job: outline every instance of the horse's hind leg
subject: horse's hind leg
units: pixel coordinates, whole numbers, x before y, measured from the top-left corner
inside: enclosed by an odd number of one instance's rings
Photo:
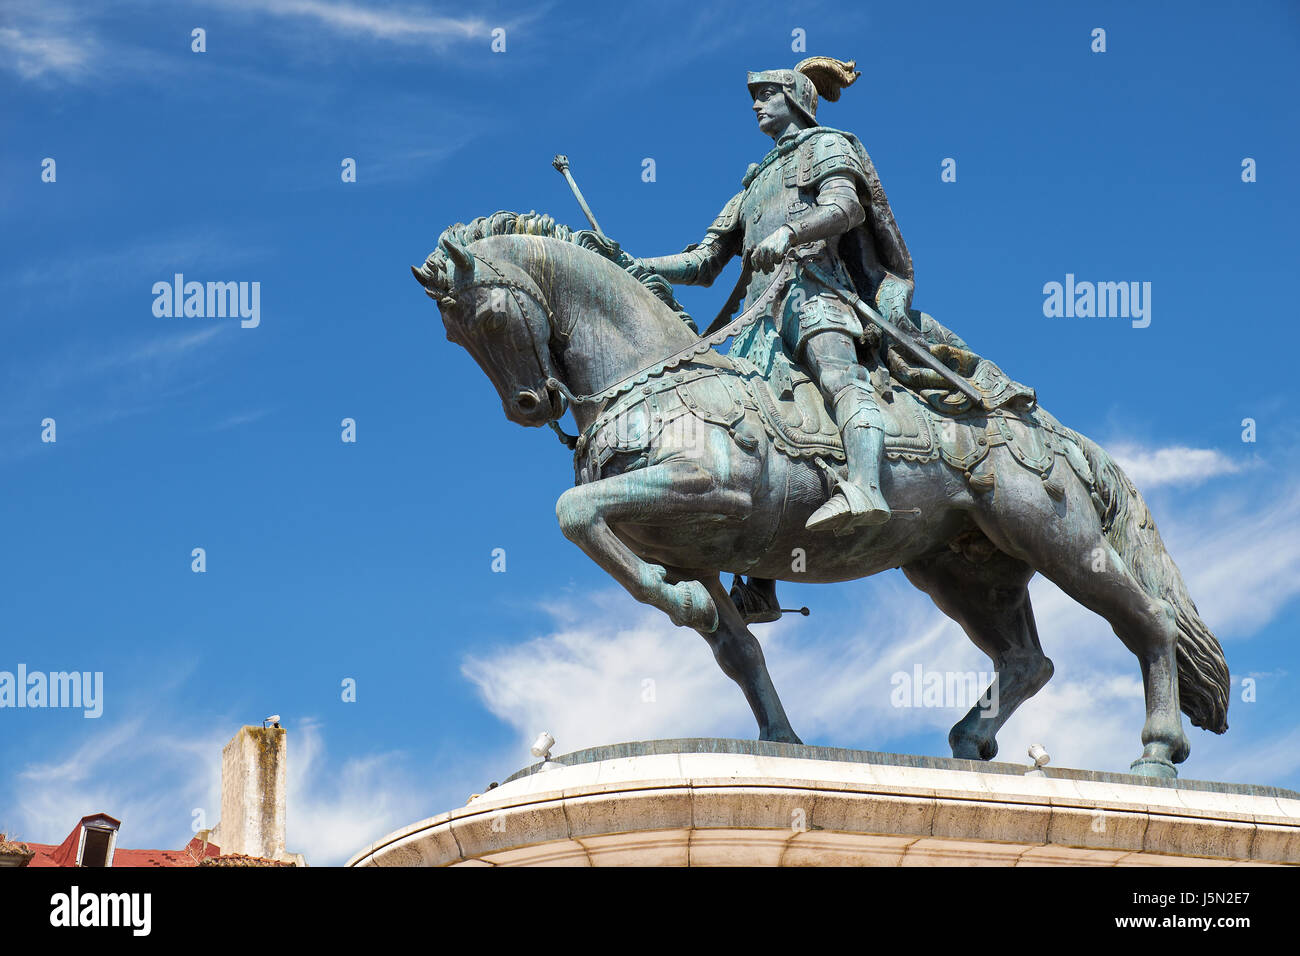
[[[1174,610],[1168,602],[1147,594],[1130,572],[1121,556],[1104,539],[1092,542],[1092,550],[1076,554],[1074,561],[1058,559],[1040,570],[1075,600],[1107,619],[1117,636],[1139,658],[1144,686],[1146,717],[1142,732],[1143,755],[1130,766],[1134,773],[1159,777],[1176,777],[1175,764],[1185,761],[1190,752],[1190,743],[1182,727],[1178,692],[1177,653],[1178,629]]]
[[[946,552],[904,566],[902,570],[913,584],[929,595],[939,609],[959,623],[971,640],[992,660],[995,670],[993,682],[982,697],[948,733],[954,758],[991,760],[997,753],[996,734],[1016,709],[1044,686],[1053,674],[1052,662],[1041,651],[1026,584],[1035,573],[1027,564],[996,551],[981,538],[984,550],[968,549],[966,553]]]
[[[1181,723],[1176,655],[1178,630],[1174,609],[1167,601],[1147,593],[1119,554],[1102,533],[1100,522],[1080,484],[1073,487],[1063,505],[1052,506],[1036,477],[1014,469],[999,470],[997,495],[1019,505],[1003,513],[986,512],[975,512],[981,528],[998,548],[1024,559],[1076,601],[1105,618],[1123,643],[1139,658],[1144,682],[1146,717],[1142,732],[1143,754],[1131,767],[1135,773],[1163,777],[1176,777],[1176,764],[1186,760],[1191,748]],[[1036,509],[1024,503],[1037,501],[1042,507]]]

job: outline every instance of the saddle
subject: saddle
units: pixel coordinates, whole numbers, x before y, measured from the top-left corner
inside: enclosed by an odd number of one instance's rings
[[[781,354],[772,357],[779,373],[767,379],[753,363],[738,356],[728,356],[735,373],[720,367],[697,367],[663,373],[617,399],[576,442],[574,464],[577,484],[600,480],[616,462],[618,472],[642,467],[652,446],[670,429],[683,430],[706,424],[725,428],[744,449],[758,446],[757,426],[762,428],[774,449],[791,458],[808,460],[832,476],[844,477],[846,459],[839,431],[815,381]],[[1058,457],[1063,457],[1090,488],[1094,482],[1085,455],[1073,435],[1041,407],[1019,412],[1008,407],[946,414],[878,368],[874,375],[884,427],[884,455],[888,460],[924,463],[941,460],[961,473],[977,493],[992,490],[995,476],[983,466],[990,449],[1004,444],[1021,466],[1039,476],[1048,492],[1058,501],[1064,494],[1064,479],[1052,473]]]
[[[1019,465],[1038,475],[1053,498],[1059,500],[1064,495],[1064,482],[1053,470],[1058,457],[1063,457],[1089,487],[1094,481],[1084,453],[1072,434],[1041,408],[1020,411],[1005,407],[952,414],[940,412],[930,403],[880,370],[875,378],[884,428],[884,454],[887,459],[924,463],[940,459],[963,475],[975,491],[982,492],[993,489],[993,471],[981,468],[991,448],[1005,445]],[[846,461],[839,432],[815,381],[780,355],[785,368],[770,380],[765,380],[754,365],[740,357],[731,359],[773,445],[789,457],[815,460],[838,473]]]

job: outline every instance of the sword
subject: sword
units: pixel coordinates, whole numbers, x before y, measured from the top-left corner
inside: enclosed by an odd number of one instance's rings
[[[609,240],[596,220],[581,191],[569,170],[569,162],[567,156],[558,153],[553,159],[552,166],[563,175],[571,189],[584,214],[596,233],[603,239]]]
[[[802,259],[804,271],[816,281],[841,297],[861,315],[892,336],[908,355],[939,375],[960,392],[974,401],[979,409],[987,408],[984,396],[967,381],[938,360],[923,343],[916,341],[912,335],[901,331],[853,292],[839,288],[821,269],[806,259]]]

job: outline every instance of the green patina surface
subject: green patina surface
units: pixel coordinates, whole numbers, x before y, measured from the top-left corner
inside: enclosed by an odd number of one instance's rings
[[[855,135],[819,124],[818,96],[832,101],[859,76],[852,62],[812,56],[791,69],[752,73],[746,78],[759,128],[774,144],[749,170],[701,240],[677,255],[632,258],[600,230],[579,194],[594,230],[574,232],[543,216],[502,213],[448,228],[414,276],[438,304],[449,340],[466,349],[493,381],[508,419],[524,426],[554,426],[571,409],[579,434],[562,436],[574,453],[575,486],[560,496],[555,510],[562,532],[635,597],[703,636],[724,672],[741,686],[765,747],[799,745],[750,625],[780,619],[775,580],[835,583],[900,568],[994,662],[993,709],[977,703],[948,733],[957,764],[996,757],[998,729],[1054,675],[1037,633],[1027,585],[1040,572],[1073,599],[1102,616],[1141,662],[1146,710],[1135,773],[1171,779],[1192,748],[1180,715],[1209,732],[1225,733],[1231,679],[1221,645],[1203,621],[1139,491],[1105,450],[1038,407],[1037,397],[932,317],[912,308],[913,263],[871,158]],[[717,320],[699,336],[671,293],[671,284],[708,284],[737,256],[743,275]],[[733,356],[714,351],[733,335]],[[724,571],[737,575],[730,590],[720,583]]]

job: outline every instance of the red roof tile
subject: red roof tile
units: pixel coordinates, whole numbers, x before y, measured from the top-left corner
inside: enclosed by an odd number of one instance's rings
[[[196,836],[183,850],[134,850],[116,847],[113,854],[112,867],[196,867],[203,858],[220,856],[220,848],[210,842],[205,846]],[[28,846],[34,855],[28,865],[34,867],[76,867],[76,854],[80,839],[80,830],[84,823],[103,817],[117,827],[121,822],[104,814],[95,814],[82,819],[61,844],[56,846],[28,842]]]

